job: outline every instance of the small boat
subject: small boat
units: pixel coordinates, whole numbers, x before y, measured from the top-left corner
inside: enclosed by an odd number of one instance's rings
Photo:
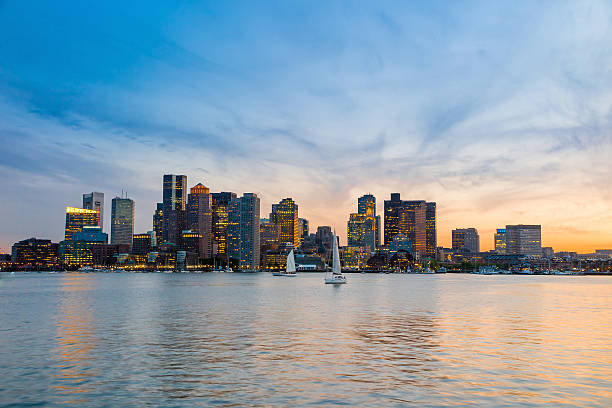
[[[94,272],[94,268],[90,266],[83,266],[77,270],[80,271],[78,272],[85,273]]]
[[[273,276],[295,277],[296,275],[296,270],[294,253],[293,248],[288,255],[286,265],[286,271],[284,272],[273,272]]]
[[[333,260],[331,274],[330,272],[326,273],[325,284],[346,284],[347,282],[346,277],[342,274],[341,269],[339,257],[338,242],[337,238],[334,231],[333,240]]]

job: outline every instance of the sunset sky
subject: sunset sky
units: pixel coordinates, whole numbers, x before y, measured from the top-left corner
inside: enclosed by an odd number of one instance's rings
[[[106,194],[105,232],[110,232],[110,199],[125,189],[136,204],[136,233],[150,230],[155,203],[161,201],[162,174],[187,174],[189,186],[202,182],[213,191],[256,192],[262,199],[261,216],[267,217],[272,203],[292,196],[313,230],[319,225],[333,225],[345,244],[347,215],[357,209],[357,197],[368,192],[376,195],[379,215],[390,192],[400,192],[403,199],[421,199],[438,202],[438,245],[449,246],[452,228],[475,227],[480,231],[482,250],[492,249],[494,229],[510,224],[542,224],[543,246],[589,253],[597,248],[612,248],[612,1],[397,1],[160,2],[138,1],[0,1],[0,225],[0,252],[9,252],[14,241],[33,237],[62,240],[66,206],[80,206],[82,192],[100,191]]]

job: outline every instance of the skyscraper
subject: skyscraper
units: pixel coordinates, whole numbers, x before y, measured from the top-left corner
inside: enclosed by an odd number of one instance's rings
[[[375,251],[375,221],[374,217],[365,214],[357,213],[351,213],[347,225],[347,241],[349,247],[368,247],[370,251]]]
[[[188,196],[187,213],[188,228],[193,232],[199,233],[199,237],[198,252],[201,257],[209,259],[212,255],[212,198],[209,189],[200,183],[192,187]]]
[[[368,220],[368,223],[370,218],[372,222],[373,227],[374,245],[372,249],[374,249],[380,245],[380,216],[376,214],[376,200],[374,196],[370,194],[368,194],[358,198],[358,213],[365,215]]]
[[[180,233],[185,229],[186,223],[185,214],[186,206],[187,184],[187,177],[184,175],[163,175],[163,226],[162,237],[164,242],[170,242],[176,244],[180,244]]]
[[[153,216],[153,230],[155,234],[156,241],[155,246],[161,245],[163,241],[163,203],[156,203],[156,209]]]
[[[525,225],[521,224],[517,225],[506,225],[506,254],[514,254],[534,256],[538,257],[542,255],[541,236],[541,225]]]
[[[98,210],[99,212],[99,226],[104,230],[104,193],[98,192],[89,193],[83,194],[83,209]]]
[[[242,197],[232,199],[229,204],[228,209],[227,244],[227,250],[230,257],[238,260],[241,268],[255,269],[259,267],[260,261],[260,200],[255,193],[244,193]]]
[[[99,226],[99,210],[86,209],[70,207],[66,207],[65,234],[65,240],[72,240],[73,233],[81,232],[84,226]]]
[[[427,236],[426,232],[427,218],[427,202],[422,200],[406,201],[400,200],[400,193],[391,193],[391,200],[385,200],[384,206],[385,208],[385,232],[384,230],[385,245],[387,245],[392,241],[394,236],[400,233],[406,236],[411,243],[412,250],[417,252],[423,256],[427,256]]]
[[[494,237],[494,242],[495,252],[499,254],[506,254],[506,229],[497,229],[495,234]]]
[[[212,193],[212,220],[213,246],[214,248],[216,245],[216,253],[220,255],[226,255],[227,239],[228,213],[228,207],[231,200],[236,198],[236,193],[230,192],[220,192],[218,193]]]
[[[309,234],[309,221],[304,218],[300,218],[298,219],[299,227],[300,246],[303,244],[304,240],[308,238]]]
[[[426,256],[432,259],[436,258],[437,239],[436,212],[436,202],[426,202]]]
[[[111,218],[111,244],[121,244],[132,245],[134,229],[134,201],[128,198],[115,197],[112,201]]]
[[[296,248],[299,246],[300,240],[298,218],[298,205],[290,198],[285,198],[278,203],[272,205],[272,211],[270,214],[270,221],[279,225],[280,234],[279,239],[279,244],[290,243]]]
[[[479,241],[479,234],[475,228],[464,228],[462,229],[454,229],[452,232],[452,249],[456,250],[464,248],[474,253],[480,252]]]
[[[275,250],[278,248],[279,232],[279,226],[268,219],[260,219],[260,253],[262,257],[266,251],[271,250]]]

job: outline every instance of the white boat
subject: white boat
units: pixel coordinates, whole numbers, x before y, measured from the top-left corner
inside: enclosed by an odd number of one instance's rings
[[[85,273],[94,272],[94,268],[90,266],[83,266],[77,270],[80,272]]]
[[[295,277],[296,275],[296,270],[294,253],[293,248],[288,255],[286,265],[286,271],[284,272],[273,272],[273,276]]]
[[[343,284],[347,283],[346,277],[342,274],[340,265],[338,245],[338,241],[334,231],[333,238],[333,259],[332,268],[331,272],[327,272],[325,278],[325,284]]]

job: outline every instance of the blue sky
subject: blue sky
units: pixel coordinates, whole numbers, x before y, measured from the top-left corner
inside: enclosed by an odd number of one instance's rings
[[[356,210],[356,197],[369,192],[376,195],[382,213],[382,202],[394,190],[405,198],[438,201],[440,243],[448,246],[451,228],[477,226],[484,250],[491,247],[493,229],[512,223],[542,223],[544,243],[559,249],[612,247],[612,1],[424,2],[141,2],[0,1],[0,173],[2,180],[0,247],[6,251],[12,242],[32,236],[62,238],[65,205],[79,205],[82,192],[104,191],[110,211],[110,199],[125,189],[136,202],[136,232],[150,230],[152,209],[161,198],[161,176],[165,173],[187,174],[190,186],[202,182],[214,191],[257,192],[262,199],[262,217],[269,212],[270,204],[290,195],[313,225],[333,225],[344,238],[348,213]]]

